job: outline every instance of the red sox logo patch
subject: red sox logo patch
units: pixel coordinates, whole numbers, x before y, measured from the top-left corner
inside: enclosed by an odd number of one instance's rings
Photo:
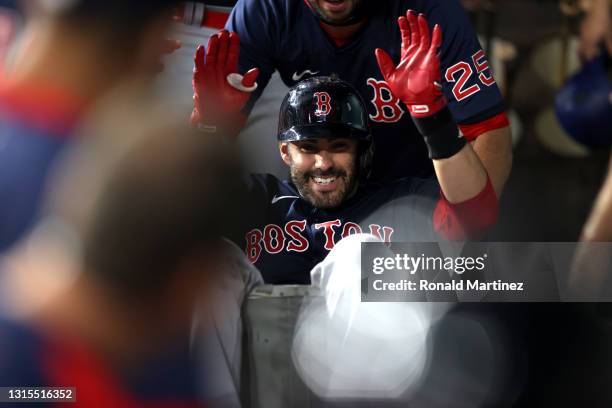
[[[398,122],[404,114],[404,111],[400,105],[400,100],[392,94],[390,89],[385,81],[377,80],[373,78],[367,78],[367,84],[373,88],[374,97],[371,101],[376,109],[376,115],[368,115],[372,121],[389,123]]]
[[[315,92],[314,97],[316,100],[316,105],[315,116],[327,116],[331,111],[331,104],[330,106],[331,99],[330,95],[326,92]]]

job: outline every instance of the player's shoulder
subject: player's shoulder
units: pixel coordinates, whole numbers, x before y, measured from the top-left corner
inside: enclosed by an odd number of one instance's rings
[[[284,19],[288,15],[298,8],[300,1],[290,0],[238,0],[233,8],[239,12],[243,19],[258,19],[275,20],[279,21]]]
[[[425,178],[419,177],[410,177],[401,179],[397,182],[405,184],[406,188],[413,194],[421,196],[432,197],[438,198],[440,193],[440,186],[438,181],[435,176]]]
[[[10,10],[17,11],[18,9],[17,4],[15,0],[0,0],[0,9],[3,9],[2,12],[6,10]]]
[[[36,143],[41,143],[46,142],[50,145],[56,145],[63,144],[63,141],[67,138],[62,130],[49,128],[44,123],[40,124],[32,120],[28,120],[27,115],[22,115],[9,112],[2,112],[0,106],[0,134],[5,141],[14,138],[24,138],[22,143],[26,143],[31,139],[36,139]]]
[[[292,184],[286,180],[282,180],[271,174],[261,174],[250,174],[248,180],[248,186],[250,191],[255,194],[259,193],[267,198],[271,198],[280,195],[298,195]]]
[[[73,134],[63,129],[54,129],[45,123],[38,123],[33,120],[28,121],[26,116],[14,115],[9,112],[3,112],[0,106],[0,143],[2,147],[0,151],[0,180],[20,180],[25,183],[27,178],[33,175],[39,175],[45,172],[48,166],[62,150]],[[28,183],[33,182],[29,179]]]
[[[74,135],[74,131],[85,108],[85,103],[79,97],[67,92],[48,85],[35,83],[15,84],[8,81],[0,81],[0,123],[8,130],[15,132],[59,140],[65,140]]]
[[[408,9],[413,10],[417,13],[421,13],[425,15],[430,23],[437,23],[443,25],[443,26],[452,23],[462,22],[464,13],[461,5],[458,0],[395,0],[392,5],[393,11],[395,14],[400,15],[404,14]]]
[[[419,178],[421,177],[405,177],[382,183],[373,184],[369,186],[370,194],[382,193],[384,190],[396,198],[406,196],[418,196],[432,198],[437,198],[439,195],[440,189],[438,181],[435,177]]]

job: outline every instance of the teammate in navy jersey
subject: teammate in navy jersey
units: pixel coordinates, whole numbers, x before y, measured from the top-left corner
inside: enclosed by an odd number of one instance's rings
[[[2,345],[2,357],[0,361],[0,386],[18,389],[25,387],[73,387],[72,395],[76,402],[60,401],[41,403],[33,406],[58,407],[127,407],[189,408],[204,407],[198,401],[199,380],[197,376],[197,367],[193,362],[186,343],[174,350],[169,350],[162,355],[153,356],[149,361],[137,361],[138,367],[133,365],[131,377],[118,378],[107,362],[102,359],[85,343],[71,335],[63,335],[0,319],[0,341]],[[23,406],[23,401],[16,400],[2,404],[6,408]]]
[[[256,175],[251,178],[251,199],[248,203],[256,215],[249,220],[249,227],[244,235],[234,238],[244,249],[248,257],[260,270],[267,283],[308,283],[310,269],[321,261],[342,237],[359,232],[370,232],[385,241],[431,241],[440,238],[458,239],[480,235],[495,222],[498,205],[496,195],[481,161],[465,138],[459,135],[440,86],[440,62],[437,54],[442,38],[440,27],[436,25],[431,39],[425,17],[410,13],[400,19],[400,27],[405,38],[400,65],[396,67],[385,52],[377,49],[376,56],[385,80],[406,106],[428,149],[438,180],[407,178],[381,183],[369,181],[372,158],[380,154],[372,137],[365,103],[355,88],[346,82],[332,77],[313,77],[301,82],[290,90],[281,106],[278,135],[280,155],[291,171],[291,180],[282,181],[270,175]],[[206,132],[222,131],[235,135],[237,117],[257,84],[258,68],[250,70],[243,76],[236,73],[240,49],[238,34],[224,31],[212,37],[206,50],[201,46],[196,51],[193,85],[195,106],[193,123]],[[398,164],[411,165],[407,160]]]
[[[73,129],[89,106],[108,91],[124,82],[152,78],[162,52],[159,48],[165,36],[164,28],[169,25],[174,1],[170,0],[128,2],[81,0],[60,5],[55,2],[36,2],[31,5],[36,16],[29,19],[24,38],[11,61],[11,67],[4,72],[0,81],[0,203],[0,253],[14,244],[28,229],[36,218],[47,172],[57,156],[70,141]]]
[[[244,112],[248,113],[266,85],[271,74],[277,69],[284,83],[291,87],[299,81],[315,75],[337,75],[355,86],[365,100],[377,151],[373,164],[373,180],[388,180],[408,176],[428,176],[432,174],[432,167],[426,153],[426,147],[415,128],[405,107],[384,80],[375,62],[374,49],[381,48],[388,52],[394,61],[400,61],[402,38],[395,21],[409,9],[424,14],[431,24],[439,24],[443,28],[444,40],[440,50],[443,87],[450,111],[468,141],[476,140],[474,149],[481,159],[490,176],[497,193],[501,192],[511,166],[511,139],[502,99],[483,51],[464,11],[456,0],[394,0],[377,2],[370,0],[238,0],[225,28],[237,33],[241,40],[240,74],[256,66],[260,69],[259,84]]]
[[[121,99],[109,103],[116,111],[98,117],[97,126],[89,126],[89,137],[80,139],[52,178],[44,216],[24,242],[3,255],[0,278],[1,291],[12,295],[0,298],[0,387],[76,387],[76,403],[56,403],[43,406],[125,408],[156,407],[160,408],[201,407],[206,384],[201,375],[200,361],[189,351],[194,311],[197,302],[202,313],[214,311],[213,289],[224,274],[224,255],[228,244],[222,238],[236,223],[241,200],[235,194],[243,190],[236,155],[213,137],[205,138],[184,126],[176,127],[142,105],[133,106]]]

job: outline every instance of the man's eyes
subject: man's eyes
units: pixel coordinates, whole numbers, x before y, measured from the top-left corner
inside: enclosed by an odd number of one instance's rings
[[[317,151],[316,147],[313,145],[302,145],[301,147],[300,145],[300,150],[307,153],[313,153]]]
[[[344,152],[349,150],[349,144],[345,142],[337,142],[329,145],[327,149],[328,151],[337,152]],[[299,147],[300,151],[307,153],[316,153],[320,150],[317,145],[313,144],[312,145],[308,144],[301,144]]]
[[[331,150],[334,151],[338,152],[339,151],[344,151],[348,150],[349,146],[347,143],[336,143],[331,145]]]

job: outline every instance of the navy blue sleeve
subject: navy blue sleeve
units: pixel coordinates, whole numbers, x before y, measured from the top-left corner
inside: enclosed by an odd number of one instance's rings
[[[273,190],[277,180],[274,176],[267,174],[249,174],[246,180],[248,193],[252,204],[256,204],[259,208],[259,203],[263,204],[267,202],[274,193],[270,190]]]
[[[276,68],[275,57],[275,51],[279,33],[283,31],[280,26],[282,19],[278,16],[279,12],[272,0],[238,0],[230,15],[226,25],[226,30],[238,33],[240,41],[239,73],[243,74],[250,69],[255,67],[260,69],[260,74],[257,80],[258,88],[253,92],[252,96],[244,110],[246,114],[250,113],[256,100],[260,97]]]
[[[0,387],[15,386],[41,386],[48,385],[40,364],[42,343],[36,334],[32,331],[23,326],[7,320],[0,318]]]
[[[13,10],[17,10],[17,6],[15,1],[13,0],[0,0],[0,7]]]
[[[457,123],[474,123],[473,119],[486,113],[484,119],[505,111],[503,99],[494,79],[492,70],[467,15],[458,0],[428,0],[429,5],[427,14],[428,22],[432,28],[436,23],[440,25],[443,35],[443,41],[440,51],[442,78],[444,92],[449,103],[449,107]]]
[[[23,127],[6,123],[0,118],[0,183],[0,248],[0,252],[4,251],[20,239],[33,225],[38,217],[49,170],[56,157],[64,145],[62,137],[57,135],[48,135],[27,129]]]
[[[245,222],[241,224],[241,231],[235,231],[235,235],[226,237],[240,247],[244,248],[245,243],[244,239],[245,233],[256,226],[265,225],[269,217],[269,205],[272,198],[279,190],[281,183],[277,178],[269,174],[248,174],[244,179],[245,187],[247,191],[247,200],[249,201],[244,203],[244,210],[241,216]]]

